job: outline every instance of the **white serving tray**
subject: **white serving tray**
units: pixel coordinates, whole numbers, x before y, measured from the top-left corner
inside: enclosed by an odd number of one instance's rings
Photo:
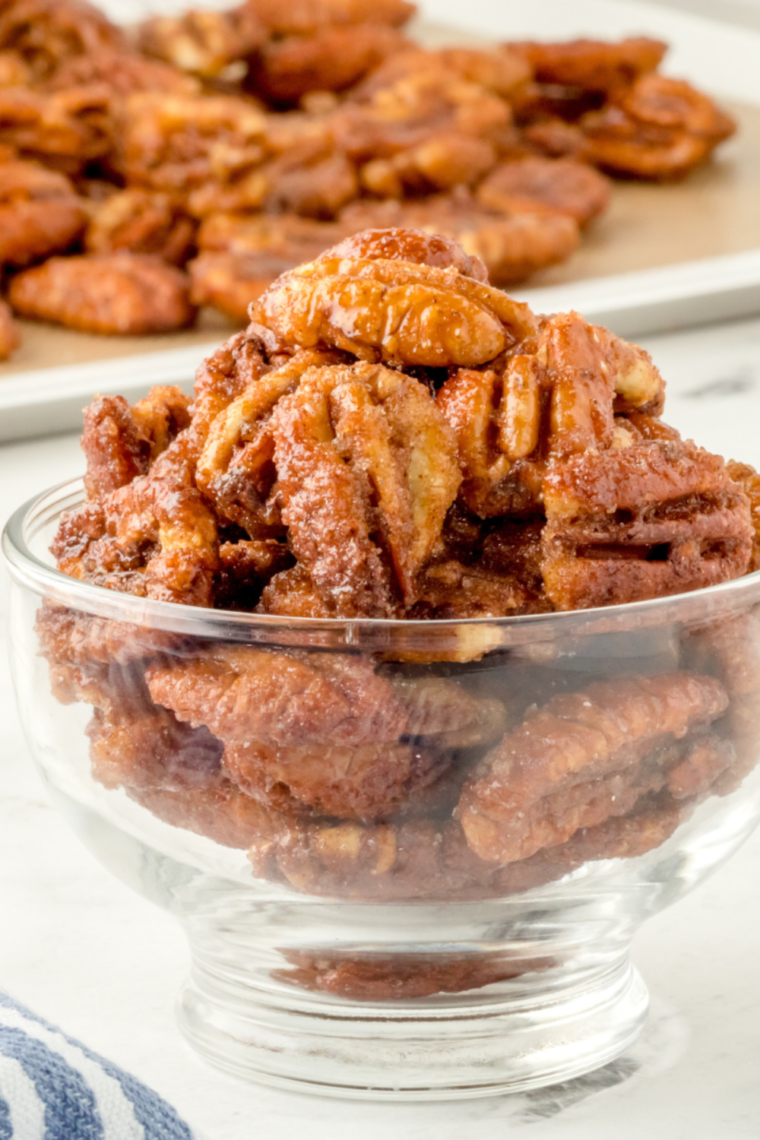
[[[560,39],[586,35],[598,38],[614,38],[629,34],[648,34],[670,42],[665,71],[688,78],[717,97],[760,107],[760,33],[637,0],[533,0],[469,0],[460,42],[488,39]],[[743,252],[544,288],[527,288],[514,291],[541,313],[573,308],[628,337],[760,313],[760,248]],[[178,383],[189,390],[198,363],[218,345],[218,340],[145,354],[10,374],[0,380],[0,442],[76,429],[81,422],[81,410],[97,392],[118,392],[133,401],[155,383]],[[461,0],[421,0],[422,20],[417,30],[422,39],[452,41],[452,27],[463,27]],[[109,14],[135,19],[131,0],[108,0]]]

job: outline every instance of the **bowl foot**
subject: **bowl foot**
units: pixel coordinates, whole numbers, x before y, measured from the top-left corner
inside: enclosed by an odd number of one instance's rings
[[[243,984],[215,963],[194,959],[191,976],[180,993],[177,1010],[179,1026],[191,1045],[209,1062],[237,1076],[285,1089],[347,1098],[413,1101],[474,1098],[541,1087],[582,1075],[611,1061],[633,1043],[643,1027],[648,1007],[648,990],[626,956],[598,971],[570,977],[561,967],[530,978],[515,979],[507,996],[503,987],[495,998],[486,991],[441,995],[422,1000],[373,1003],[344,1000],[322,994],[305,995],[277,987],[264,989]]]

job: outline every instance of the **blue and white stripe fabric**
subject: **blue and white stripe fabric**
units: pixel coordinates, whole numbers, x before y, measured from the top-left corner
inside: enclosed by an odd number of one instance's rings
[[[171,1107],[151,1089],[0,992],[0,1140],[199,1140]]]

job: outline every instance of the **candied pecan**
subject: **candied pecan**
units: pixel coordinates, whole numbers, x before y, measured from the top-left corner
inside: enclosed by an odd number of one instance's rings
[[[521,145],[530,153],[537,153],[554,159],[565,158],[575,160],[580,163],[591,162],[591,145],[578,124],[565,122],[558,118],[542,118],[538,122],[525,124],[522,128],[520,134]],[[518,149],[518,157],[522,157],[524,152]]]
[[[536,204],[570,215],[579,225],[584,226],[607,209],[610,199],[610,184],[604,176],[587,165],[568,159],[553,159],[530,156],[518,160],[505,162],[493,169],[477,191],[477,201],[490,209],[511,208],[516,201]]]
[[[173,633],[94,616],[46,601],[37,612],[35,626],[42,654],[48,661],[54,697],[63,705],[81,700],[107,712],[116,703],[129,714],[143,715],[153,707],[144,679],[144,663],[163,651],[171,651],[180,639]]]
[[[667,50],[667,45],[660,41],[644,37],[637,37],[614,42],[586,39],[554,43],[536,42],[511,42],[505,45],[510,51],[518,54],[528,61],[535,77],[539,82],[607,93],[629,85],[642,75],[656,70]]]
[[[24,266],[52,254],[65,251],[80,237],[86,224],[87,215],[83,202],[76,196],[73,186],[65,176],[32,163],[11,160],[0,164],[0,263],[16,266]]]
[[[468,508],[482,517],[533,513],[541,503],[546,460],[592,449],[605,449],[623,441],[616,432],[615,411],[657,414],[663,405],[664,383],[647,353],[572,314],[561,314],[544,322],[537,342],[524,345],[529,351],[508,358],[503,371],[492,368],[485,370],[461,369],[446,382],[437,395],[437,403],[456,434],[459,457],[464,477],[461,496]]]
[[[423,366],[478,365],[494,358],[508,345],[529,335],[536,327],[530,311],[502,293],[451,268],[441,269],[406,262],[324,256],[310,265],[303,266],[280,279],[252,306],[252,317],[285,341],[306,347],[322,344],[344,349],[364,359]]]
[[[540,500],[544,467],[540,457],[531,458],[538,449],[548,386],[546,377],[535,356],[517,355],[509,361],[502,376],[493,370],[459,369],[438,392],[436,402],[456,434],[459,459],[463,474],[461,497],[470,510],[485,517],[534,511]]]
[[[244,0],[242,7],[257,17],[272,36],[313,35],[328,25],[359,25],[368,23],[398,26],[409,20],[415,12],[415,6],[405,0],[290,0],[286,5],[279,0]]]
[[[680,179],[706,160],[717,145],[735,132],[736,123],[708,98],[685,82],[658,75],[645,75],[632,86],[619,94],[601,111],[588,113],[581,119],[581,127],[586,140],[588,158],[613,175],[655,180]]]
[[[366,1002],[403,1001],[423,998],[442,993],[459,993],[477,989],[550,967],[553,963],[551,958],[513,958],[508,955],[459,952],[455,954],[405,954],[400,953],[351,955],[327,954],[323,951],[286,951],[284,955],[291,968],[275,970],[272,976],[278,980],[302,989],[332,994],[343,999]]]
[[[235,178],[256,177],[255,171],[265,157],[264,139],[267,119],[253,102],[230,96],[181,97],[149,92],[134,95],[125,101],[120,126],[119,151],[114,157],[119,172],[131,186],[141,186],[170,193],[187,192],[213,181],[225,184]]]
[[[405,691],[400,692],[363,660],[218,647],[188,662],[156,663],[147,670],[149,689],[154,699],[194,726],[204,724],[225,742],[224,770],[241,789],[274,809],[293,812],[314,810],[347,818],[382,819],[404,805],[411,795],[430,784],[451,759],[399,739],[415,729],[410,712],[417,715],[417,726],[426,728],[418,694],[416,707]],[[466,702],[450,715],[447,726],[453,743],[457,732],[466,741],[477,733],[477,721],[487,715]]]
[[[299,562],[307,569],[319,593],[334,606],[337,615],[388,616],[394,608],[390,577],[391,567],[400,593],[407,602],[414,600],[416,575],[431,554],[460,481],[450,432],[427,390],[412,378],[377,365],[359,364],[351,367],[329,366],[306,373],[296,391],[279,402],[273,418],[274,453],[284,520],[289,529],[289,540]],[[383,558],[385,545],[391,566]]]
[[[334,655],[274,652],[243,646],[218,645],[185,660],[181,658],[147,668],[148,685],[153,699],[193,726],[204,724],[227,744],[242,744],[257,739],[284,749],[329,744],[347,748],[397,740],[407,728],[408,718],[404,704],[389,682],[375,674],[371,664],[359,658],[343,658]]]
[[[311,261],[345,237],[345,228],[338,223],[320,221],[288,213],[273,216],[229,213],[217,213],[203,220],[198,233],[198,246],[203,251],[218,251],[257,254],[283,264],[283,269],[293,268],[306,261]]]
[[[7,360],[21,346],[21,336],[20,331],[13,318],[11,309],[4,301],[0,301],[0,361]]]
[[[140,715],[129,715],[118,705],[106,712],[96,711],[86,731],[90,741],[90,755],[93,778],[107,788],[152,788],[168,790],[203,789],[216,783],[221,773],[222,744],[205,727],[191,728],[178,720],[170,711],[155,707]]]
[[[751,557],[752,531],[748,499],[730,479],[722,459],[692,445],[655,439],[608,451],[577,454],[550,467],[543,485],[547,524],[542,536],[546,593],[557,608],[564,610],[627,602],[668,595],[719,583],[744,573]]]
[[[204,253],[190,261],[187,266],[191,281],[191,302],[198,307],[209,306],[216,309],[231,321],[240,324],[247,324],[250,305],[268,289],[278,276],[299,262],[264,253],[259,254],[243,251],[215,251]]]
[[[172,601],[207,607],[212,601],[214,571],[218,569],[218,543],[216,522],[196,489],[172,478],[171,470],[162,472],[162,462],[170,453],[168,448],[146,476],[139,476],[127,485],[64,514],[51,548],[61,572],[93,584],[162,601]]]
[[[419,580],[416,603],[408,612],[408,616],[415,619],[427,618],[443,620],[457,619],[462,620],[485,617],[503,617],[542,611],[548,608],[540,594],[523,583],[517,575],[508,571],[495,570],[477,565],[464,565],[455,559],[437,561],[428,566]]]
[[[11,281],[9,296],[14,311],[28,318],[60,324],[80,331],[111,335],[143,335],[170,331],[191,325],[196,315],[189,299],[189,279],[177,269],[147,255],[117,253],[108,255],[50,259],[40,266],[24,271]]]
[[[113,143],[113,123],[109,88],[103,84],[93,84],[48,94],[30,89],[0,89],[0,143],[13,147],[22,157],[39,160],[46,166],[70,175],[79,174],[87,164],[104,158],[110,153]]]
[[[495,149],[490,142],[464,134],[453,133],[439,134],[420,145],[400,152],[389,158],[381,158],[369,161],[360,169],[360,181],[364,190],[379,198],[401,199],[408,193],[428,193],[432,190],[448,191],[455,187],[474,184],[493,167],[496,159]]]
[[[583,451],[590,447],[610,448],[614,437],[614,411],[658,412],[662,408],[664,384],[649,355],[637,346],[625,342],[599,327],[590,325],[574,313],[553,317],[543,329],[537,356],[546,369],[551,389],[549,454],[559,457]]]
[[[408,721],[404,736],[438,750],[465,750],[488,745],[503,735],[507,727],[506,710],[501,700],[474,696],[452,679],[432,676],[424,677],[390,676],[390,681],[395,691],[405,705]]]
[[[356,196],[359,190],[355,166],[335,144],[328,129],[306,121],[300,130],[283,131],[283,138],[279,139],[276,131],[270,130],[264,142],[266,148],[260,165],[229,172],[216,173],[205,185],[193,190],[188,199],[189,210],[201,219],[223,211],[261,209],[272,212],[294,212],[318,218],[332,218],[345,204]]]
[[[399,813],[410,799],[434,783],[447,761],[431,751],[405,743],[385,742],[351,746],[325,744],[282,749],[253,740],[226,746],[224,757],[225,771],[242,790],[274,810],[294,815],[318,813],[345,819],[380,820]]]
[[[156,16],[146,20],[137,28],[137,41],[140,49],[146,54],[164,61],[183,71],[206,78],[214,78],[223,73],[228,65],[251,56],[265,42],[266,32],[251,6],[243,5],[228,11],[190,10],[180,17]]]
[[[504,100],[483,88],[448,73],[444,76],[433,72],[423,71],[398,81],[392,87],[378,91],[367,104],[343,104],[329,118],[337,145],[363,167],[361,174],[363,185],[369,190],[384,197],[399,197],[408,191],[419,193],[448,189],[459,184],[472,185],[496,163],[498,141],[511,122],[509,106]]]
[[[252,67],[248,82],[257,94],[273,104],[295,104],[306,94],[317,91],[341,91],[350,87],[389,56],[408,46],[410,41],[392,27],[375,24],[329,26],[308,37],[291,37],[270,42],[263,47]]]
[[[406,615],[414,618],[464,619],[476,617],[502,617],[525,613],[544,612],[552,608],[545,596],[543,585],[540,541],[544,520],[539,518],[526,520],[508,519],[488,531],[478,527],[472,535],[471,524],[461,527],[461,518],[450,512],[443,533],[443,553],[436,555],[426,567],[418,583],[419,601]]]
[[[460,190],[450,195],[439,195],[414,201],[357,202],[343,210],[339,218],[341,224],[356,230],[372,227],[411,227],[446,236],[459,245],[474,259],[481,260],[486,265],[490,281],[497,285],[505,285],[519,280],[550,265],[566,260],[579,246],[578,224],[570,217],[528,203],[518,203],[493,210]]]
[[[126,189],[109,196],[92,212],[85,238],[86,250],[96,254],[107,254],[119,251],[155,255],[172,264],[181,265],[187,260],[193,247],[196,225],[184,212],[180,204],[169,195],[136,189]]]
[[[98,397],[85,411],[81,445],[87,460],[85,486],[89,498],[107,494],[129,483],[139,475],[146,473],[150,465],[169,445],[179,432],[189,425],[190,420],[187,409],[190,401],[176,386],[153,387],[148,396],[131,408],[123,397]]]
[[[312,367],[336,362],[337,355],[304,350],[278,368],[259,378],[257,383],[249,385],[219,413],[210,425],[195,471],[196,484],[212,504],[219,517],[242,527],[251,538],[263,537],[283,531],[279,503],[271,496],[277,474],[274,464],[275,439],[273,429],[272,412],[281,398],[296,388],[304,374]]]
[[[125,34],[93,6],[83,0],[5,0],[0,9],[0,48],[17,52],[28,65],[37,80],[44,80],[69,59],[104,49],[128,51]]]
[[[456,812],[470,846],[483,859],[507,864],[528,857],[544,847],[561,844],[581,828],[598,825],[611,816],[627,814],[642,796],[661,789],[667,781],[667,773],[682,763],[690,741],[678,742],[697,727],[704,727],[723,713],[729,702],[725,689],[715,678],[687,673],[676,673],[593,683],[581,692],[554,697],[514,730],[484,760],[464,787]]]
[[[248,855],[257,877],[284,880],[299,892],[365,901],[472,898],[487,897],[492,894],[493,866],[477,857],[467,846],[460,826],[456,821],[412,820],[396,824],[362,824],[358,822],[314,821],[282,816],[258,839],[253,841]]]

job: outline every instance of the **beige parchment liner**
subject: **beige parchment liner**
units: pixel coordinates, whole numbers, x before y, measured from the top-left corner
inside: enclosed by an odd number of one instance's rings
[[[684,182],[671,184],[615,183],[610,210],[586,231],[580,250],[567,263],[533,276],[526,284],[531,287],[552,286],[745,251],[760,247],[760,209],[757,202],[760,183],[760,107],[723,103],[739,121],[739,133],[720,148],[711,162]],[[126,357],[224,340],[235,328],[218,313],[204,312],[196,328],[186,332],[144,337],[106,337],[89,335],[42,324],[22,321],[23,346],[11,361],[0,365],[0,381],[37,369]]]

